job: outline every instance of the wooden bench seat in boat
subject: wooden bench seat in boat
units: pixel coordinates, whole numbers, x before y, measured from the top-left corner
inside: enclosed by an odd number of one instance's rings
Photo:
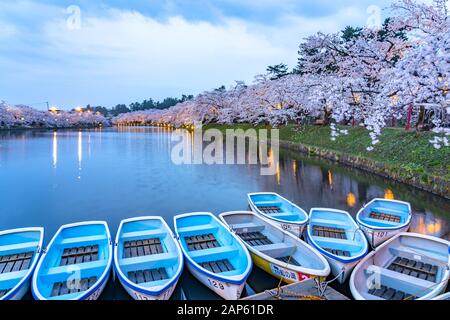
[[[86,291],[92,287],[97,281],[97,277],[93,276],[95,277],[83,278],[80,280],[76,280],[74,279],[70,281],[57,282],[53,284],[53,287],[51,293],[51,297],[58,297],[70,294],[82,292]]]
[[[396,290],[383,285],[381,285],[380,288],[373,288],[368,291],[368,293],[374,296],[387,300],[401,300],[408,299],[413,300],[412,295],[404,292],[402,291]]]
[[[296,250],[296,246],[287,243],[281,242],[283,243],[277,243],[265,245],[255,246],[254,248],[262,253],[274,258],[282,257],[287,256],[294,254]]]
[[[20,271],[28,269],[31,263],[32,257],[34,256],[34,252],[27,252],[25,253],[14,254],[8,255],[0,256],[0,274]]]
[[[411,259],[401,257],[397,257],[388,267],[387,269],[413,277],[425,280],[432,282],[437,282],[438,266]]]
[[[272,244],[273,242],[260,232],[242,232],[236,234],[244,241],[251,246],[255,246]]]
[[[222,273],[233,271],[235,270],[235,269],[228,259],[220,259],[222,260],[211,261],[200,263],[200,265],[204,268],[209,271],[217,274]]]
[[[23,271],[18,271],[0,274],[0,282],[6,282],[13,281],[18,279],[22,279],[28,272],[28,270],[21,270]]]
[[[208,233],[210,234],[197,235],[195,236],[185,237],[185,240],[189,251],[193,251],[209,249],[213,248],[220,247],[219,243],[212,233]]]
[[[132,271],[128,272],[128,278],[134,283],[138,284],[154,282],[168,279],[169,277],[165,268],[156,268],[152,269],[148,269],[144,270]]]
[[[74,269],[74,265],[68,265],[64,266],[56,266],[48,269],[40,275],[50,278],[58,277],[61,275],[69,275],[73,274]],[[107,265],[108,261],[106,260],[98,260],[96,261],[83,263],[75,266],[76,270],[82,273],[89,271],[96,270],[103,270],[106,265]]]
[[[439,261],[442,261],[441,266],[446,268],[447,264],[448,255],[443,255],[442,252],[438,252],[434,251],[430,248],[431,249],[416,249],[412,249],[406,246],[399,246],[397,247],[393,247],[389,248],[390,253],[395,257],[402,257],[414,260],[419,260],[424,263],[427,263],[435,265],[439,265]],[[417,258],[420,257],[420,259]]]
[[[390,283],[394,282],[398,284],[398,287],[404,288],[403,292],[415,293],[424,292],[428,289],[433,288],[437,283],[426,280],[414,277],[401,273],[396,272],[388,269],[373,265],[371,265],[365,272],[369,277],[375,273],[379,275],[381,280],[381,284],[387,283],[387,279]]]
[[[94,245],[92,246],[87,246],[72,248],[68,248],[64,249],[60,262],[60,266],[79,264],[91,262],[99,260],[99,245]]]
[[[262,212],[266,214],[272,215],[273,214],[281,213],[282,211],[283,210],[279,207],[275,206],[262,206],[258,205],[257,208]]]
[[[369,214],[369,218],[379,220],[385,221],[389,222],[400,223],[401,219],[401,217],[399,216],[386,213],[378,212],[373,212],[373,211]]]
[[[319,225],[313,225],[313,235],[327,238],[331,238],[342,239],[346,240],[347,238],[346,232],[345,229],[341,228],[331,227]]]
[[[128,241],[124,242],[123,258],[132,258],[137,257],[164,253],[164,251],[160,238],[152,238],[150,239],[141,240],[133,241]]]
[[[287,264],[289,263],[289,264],[297,266],[301,266],[302,265],[291,256],[286,256],[284,257],[280,257],[276,258],[276,259],[281,261]]]

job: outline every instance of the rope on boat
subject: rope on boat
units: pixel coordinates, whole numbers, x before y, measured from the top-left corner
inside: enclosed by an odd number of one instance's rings
[[[416,293],[405,298],[402,300],[411,300],[418,297],[421,293],[426,292],[428,290],[432,289],[432,288],[441,284],[445,282],[449,281],[450,278],[447,278],[443,280],[442,281],[425,288]]]

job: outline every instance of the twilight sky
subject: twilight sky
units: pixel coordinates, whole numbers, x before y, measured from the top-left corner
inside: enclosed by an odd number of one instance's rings
[[[367,9],[374,4],[383,9],[389,5],[389,0],[149,0],[69,0],[0,0],[0,99],[13,104],[29,104],[42,110],[46,105],[36,103],[46,101],[65,109],[87,104],[111,107],[119,103],[127,104],[152,97],[156,99],[184,94],[195,94],[224,85],[231,86],[236,79],[251,83],[256,74],[263,73],[268,65],[284,62],[292,68],[296,64],[298,46],[302,38],[319,31],[328,32],[338,31],[349,25],[366,25],[373,15],[373,11]],[[382,15],[387,15],[389,11],[383,10]]]

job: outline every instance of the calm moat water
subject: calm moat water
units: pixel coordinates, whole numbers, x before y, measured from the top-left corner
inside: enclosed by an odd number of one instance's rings
[[[414,215],[411,231],[450,239],[450,201],[410,187],[380,177],[315,158],[284,151],[281,151],[277,174],[273,176],[261,176],[259,165],[176,165],[172,164],[170,130],[161,128],[112,128],[100,130],[70,131],[0,131],[0,230],[31,226],[44,226],[47,244],[60,225],[86,220],[106,220],[114,237],[120,221],[126,218],[145,215],[161,215],[172,226],[172,217],[177,214],[199,211],[208,211],[217,214],[226,211],[247,209],[246,194],[250,192],[267,191],[277,192],[298,204],[306,210],[317,206],[343,209],[355,214],[361,206],[374,197],[385,197],[408,201],[412,204]],[[198,282],[186,270],[173,298],[177,299],[218,299],[209,290]],[[248,281],[248,293],[259,292],[275,287],[279,282],[256,268]],[[118,283],[110,281],[102,299],[128,299],[127,295]]]

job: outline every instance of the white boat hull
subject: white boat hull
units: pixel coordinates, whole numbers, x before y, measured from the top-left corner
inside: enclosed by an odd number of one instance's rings
[[[355,261],[350,263],[344,263],[331,258],[325,256],[325,257],[329,264],[331,269],[332,275],[335,277],[339,276],[337,279],[338,282],[342,284],[347,280],[353,270],[360,260]]]
[[[108,273],[103,281],[102,285],[96,290],[83,300],[97,300],[100,296],[104,290],[107,284],[108,280],[110,277],[110,273]]]
[[[360,229],[363,231],[369,243],[372,247],[373,248],[375,248],[382,244],[388,240],[401,233],[409,231],[408,230],[410,225],[408,225],[400,229],[393,230],[385,229],[373,229],[368,227],[361,224],[358,224]]]
[[[31,281],[29,278],[22,286],[14,295],[7,299],[10,300],[21,300],[26,293],[28,292],[30,287]],[[0,300],[2,300],[1,298]]]
[[[139,291],[137,291],[128,286],[126,282],[120,281],[120,282],[130,296],[135,300],[149,300],[153,301],[160,300],[169,300],[174,292],[177,285],[177,282],[176,282],[160,294],[156,296],[157,295],[146,294]]]
[[[188,269],[195,278],[196,278],[203,284],[225,300],[236,300],[240,298],[245,286],[245,281],[241,284],[234,284],[214,279],[205,274],[201,272],[196,268],[189,262],[186,263]]]

